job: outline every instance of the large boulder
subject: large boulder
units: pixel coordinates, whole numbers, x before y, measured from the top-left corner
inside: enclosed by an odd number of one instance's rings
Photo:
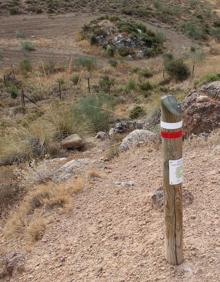
[[[134,147],[140,144],[149,144],[156,143],[158,140],[158,135],[148,130],[138,129],[137,129],[133,131],[123,139],[121,145],[119,146],[119,150],[121,151],[125,151],[132,147]]]
[[[61,144],[64,149],[79,149],[83,147],[84,145],[84,143],[81,137],[77,134],[73,134],[67,137],[63,140],[62,140]]]
[[[216,128],[220,127],[220,81],[216,81],[205,85],[198,89],[193,90],[185,99],[182,106],[183,111],[184,127],[184,132],[186,136],[193,134],[208,133]]]

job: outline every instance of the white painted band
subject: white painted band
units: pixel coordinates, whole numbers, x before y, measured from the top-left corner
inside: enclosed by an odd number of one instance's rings
[[[169,123],[161,121],[161,128],[168,129],[178,129],[182,128],[183,124],[183,121],[182,121],[175,123]]]

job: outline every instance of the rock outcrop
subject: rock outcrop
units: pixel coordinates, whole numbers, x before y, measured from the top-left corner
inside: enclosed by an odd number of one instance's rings
[[[121,151],[125,151],[132,147],[134,147],[143,144],[143,145],[148,144],[156,143],[158,140],[158,136],[154,133],[148,130],[138,129],[133,131],[123,139],[121,145],[119,146],[119,150]]]
[[[118,17],[110,17],[102,17],[92,21],[87,25],[84,26],[82,32],[83,37],[87,38],[90,42],[90,44],[100,46],[106,51],[108,55],[113,56],[117,53],[120,57],[137,58],[141,59],[145,57],[151,57],[156,55],[162,53],[164,48],[163,45],[164,37],[158,37],[157,33],[151,30],[149,30],[143,25],[137,22],[131,21],[126,21]]]
[[[184,126],[184,132],[186,137],[192,134],[208,133],[216,128],[220,127],[220,81],[216,81],[205,85],[198,89],[193,90],[185,99],[182,105],[183,112]]]

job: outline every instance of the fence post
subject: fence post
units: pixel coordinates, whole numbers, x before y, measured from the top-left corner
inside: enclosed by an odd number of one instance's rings
[[[183,261],[183,229],[182,224],[183,220],[182,205],[182,165],[182,120],[181,109],[174,96],[169,95],[161,97],[161,114],[162,118],[161,123],[161,136],[163,140],[163,178],[164,200],[165,226],[165,252],[167,261],[173,265],[180,265]]]
[[[21,105],[23,113],[25,113],[25,99],[24,90],[22,86],[21,91]]]

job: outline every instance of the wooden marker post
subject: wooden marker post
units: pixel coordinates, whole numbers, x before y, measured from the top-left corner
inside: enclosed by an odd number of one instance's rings
[[[182,168],[182,122],[181,109],[176,100],[172,95],[161,97],[161,111],[162,115],[161,126],[161,136],[163,140],[163,157],[164,161],[163,166],[163,178],[164,200],[165,222],[165,240],[166,258],[171,265],[180,265],[183,261],[183,232],[182,221],[183,223],[182,214],[182,176],[183,172]]]

